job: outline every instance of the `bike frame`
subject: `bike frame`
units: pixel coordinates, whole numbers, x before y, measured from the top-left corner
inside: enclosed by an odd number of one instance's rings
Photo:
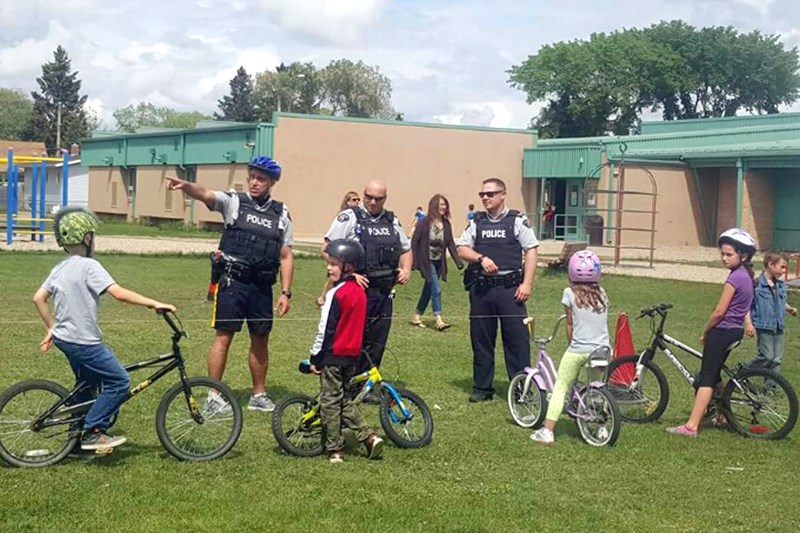
[[[534,319],[530,318],[525,319],[525,324],[528,326],[530,337],[540,347],[535,367],[526,367],[524,371],[526,372],[525,391],[529,390],[533,381],[537,388],[551,394],[558,376],[554,362],[547,351],[545,346],[553,340],[562,321],[566,319],[566,315],[562,315],[558,320],[551,335],[546,338],[534,339],[533,332]],[[583,406],[583,397],[579,392],[581,383],[576,380],[569,387],[566,397],[566,412],[573,418],[580,416],[569,407],[573,400]],[[595,388],[605,386],[603,382],[592,382],[587,386]]]
[[[178,369],[188,405],[193,417],[199,423],[203,423],[203,418],[191,393],[189,386],[179,342],[182,337],[186,336],[185,332],[179,329],[170,316],[166,312],[161,314],[173,330],[172,341],[172,351],[149,360],[123,366],[128,373],[157,365],[164,364],[160,368],[145,380],[130,390],[123,403],[128,401],[175,369]],[[95,399],[68,406],[67,403],[79,394],[95,387],[86,381],[79,381],[68,395],[50,408],[33,422],[32,427],[36,431],[55,426],[69,424],[80,421],[96,401]]]

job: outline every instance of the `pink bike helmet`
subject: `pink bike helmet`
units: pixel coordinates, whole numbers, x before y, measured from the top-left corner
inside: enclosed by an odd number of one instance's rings
[[[568,274],[570,282],[579,283],[595,283],[599,281],[601,276],[601,263],[599,257],[593,251],[583,250],[575,253],[570,257],[568,265]]]

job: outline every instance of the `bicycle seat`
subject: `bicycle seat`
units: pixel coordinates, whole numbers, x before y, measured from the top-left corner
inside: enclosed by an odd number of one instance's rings
[[[738,347],[741,343],[741,340],[738,340],[733,342],[725,349],[729,352],[733,350]]]
[[[589,360],[586,364],[591,368],[604,368],[608,366],[611,353],[611,349],[607,346],[603,346],[598,348],[591,352],[589,356]]]

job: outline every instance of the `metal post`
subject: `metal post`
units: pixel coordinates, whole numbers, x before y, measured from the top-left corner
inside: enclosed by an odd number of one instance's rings
[[[621,242],[623,205],[624,195],[625,173],[625,165],[621,162],[619,166],[619,175],[617,195],[617,210],[615,223],[614,266],[618,267],[620,262]]]
[[[62,179],[61,202],[61,207],[67,207],[69,200],[69,152],[64,152],[63,156]]]
[[[44,238],[45,224],[44,219],[47,214],[46,209],[47,171],[47,161],[41,161],[40,178],[40,204],[39,215],[40,219],[38,224],[39,228],[39,242],[43,242]]]
[[[36,236],[34,231],[36,228],[36,223],[38,207],[38,197],[40,173],[40,169],[38,163],[33,163],[31,166],[31,218],[29,225],[31,230],[30,237],[31,241],[35,242]]]
[[[606,231],[605,242],[610,242],[612,234],[610,228],[613,226],[612,221],[613,210],[614,182],[614,174],[615,166],[613,162],[610,162],[608,166],[609,172],[609,181],[607,197],[606,222]]]
[[[60,101],[57,105],[57,127],[56,148],[58,151],[61,147],[61,135],[62,115],[61,111],[62,105]]]
[[[744,181],[744,166],[741,158],[738,158],[736,162],[737,176],[736,203],[736,210],[735,219],[737,228],[741,228],[742,224],[743,193]]]
[[[6,216],[7,220],[6,233],[6,242],[9,247],[12,243],[13,237],[13,206],[14,196],[13,192],[16,187],[14,173],[15,166],[13,162],[13,150],[9,148],[7,154],[8,169],[7,172]]]

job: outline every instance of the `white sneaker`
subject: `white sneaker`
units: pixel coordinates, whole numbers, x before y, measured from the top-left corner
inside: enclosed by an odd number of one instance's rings
[[[206,398],[203,410],[203,416],[228,415],[232,414],[232,408],[231,406],[217,390],[210,389]]]
[[[540,444],[547,445],[554,445],[554,435],[552,431],[546,428],[542,427],[533,433],[530,437],[531,440]]]
[[[252,395],[249,401],[247,406],[248,410],[256,410],[264,412],[271,412],[275,410],[276,405],[270,397],[265,393],[259,393],[261,394]]]

